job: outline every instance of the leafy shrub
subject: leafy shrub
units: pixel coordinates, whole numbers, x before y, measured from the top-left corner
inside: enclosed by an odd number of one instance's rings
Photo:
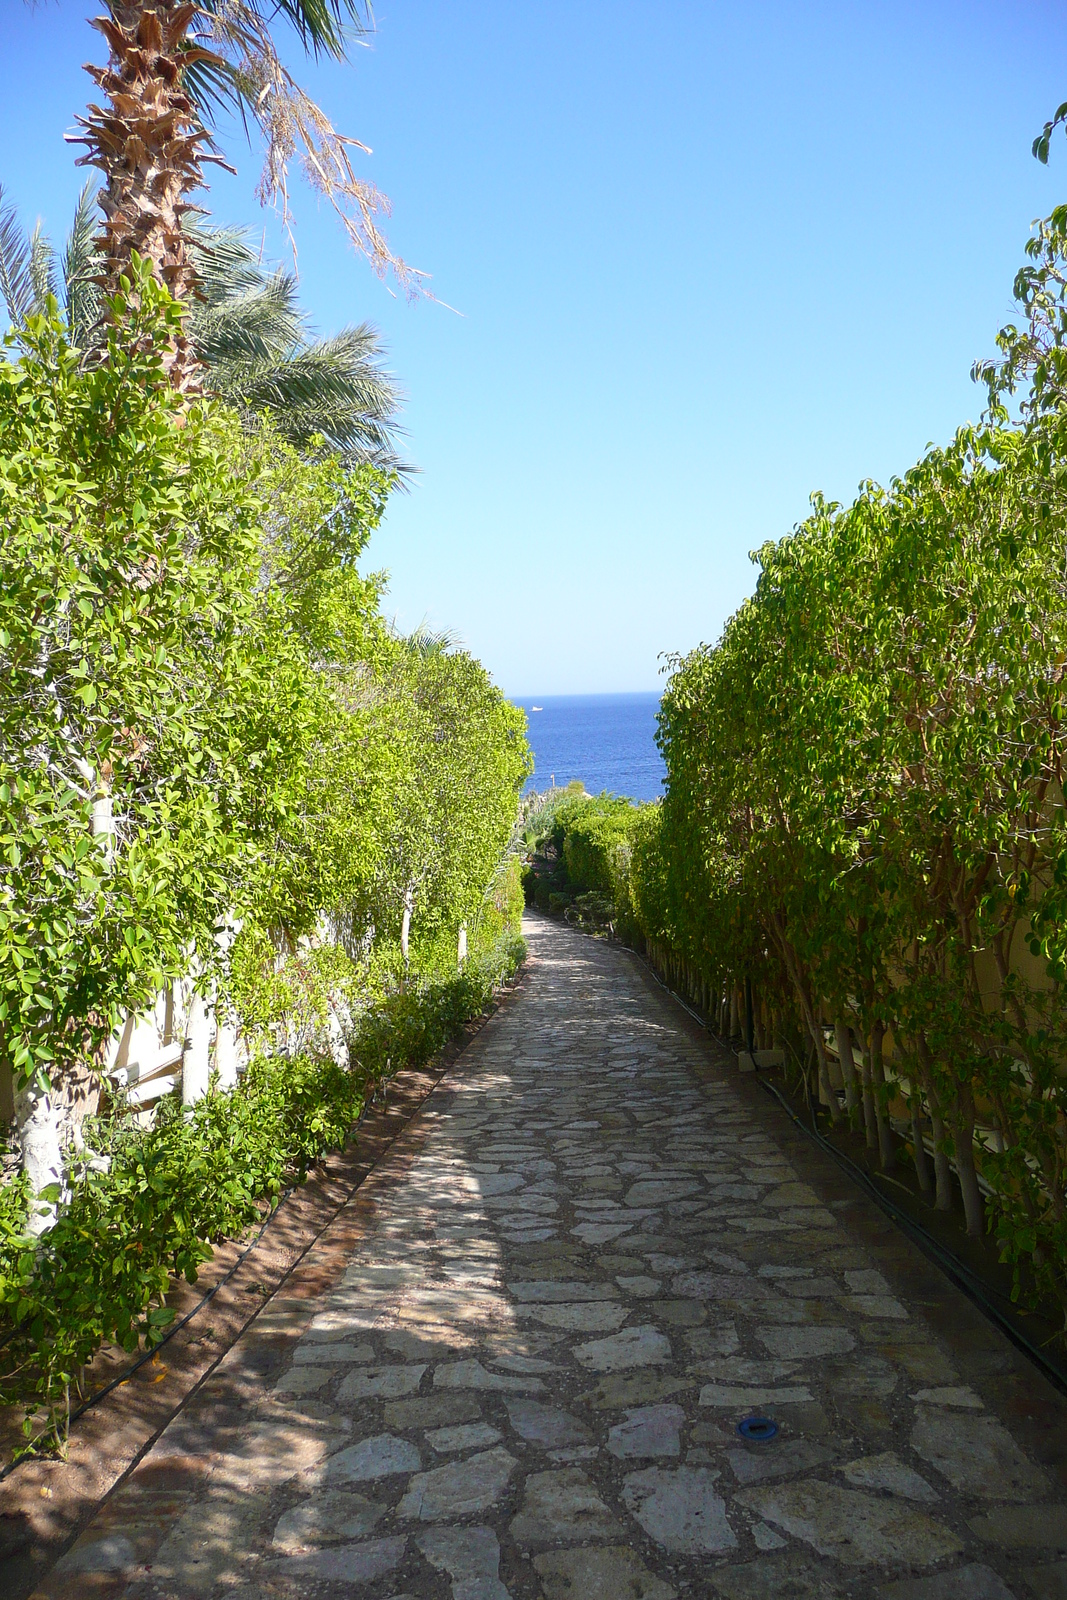
[[[1065,659],[1067,655],[1067,209],[1039,228],[1015,288],[1030,326],[999,335],[1005,362],[981,368],[993,398],[988,416],[884,488],[868,482],[849,507],[814,496],[811,515],[780,543],[761,547],[756,591],[729,622],[717,647],[702,646],[677,663],[661,706],[659,741],[669,770],[668,793],[655,819],[637,828],[631,860],[634,906],[646,936],[695,999],[736,1016],[747,984],[753,996],[757,1041],[790,1040],[835,1121],[843,1115],[832,1085],[828,1039],[851,1041],[859,1081],[841,1067],[848,1114],[885,1167],[896,1161],[901,1134],[921,1188],[943,1210],[955,1205],[953,1167],[969,1233],[980,1237],[991,1225],[1001,1256],[1016,1267],[1016,1292],[1067,1301],[1067,862]],[[1005,400],[1026,376],[1033,382],[1012,419]]]
[[[641,929],[635,917],[630,888],[630,865],[633,842],[645,816],[653,807],[636,805],[624,798],[608,795],[590,796],[579,787],[548,796],[542,808],[527,823],[527,841],[534,854],[523,884],[529,899],[541,909],[555,915],[566,915],[580,896],[600,895],[600,902],[589,901],[584,912],[579,904],[576,919],[603,928],[610,924],[618,936],[631,942],[641,942]],[[610,902],[610,914],[603,908]]]
[[[350,1069],[326,1057],[257,1057],[234,1091],[212,1090],[191,1108],[183,1109],[175,1097],[162,1104],[154,1127],[144,1132],[118,1117],[84,1125],[92,1153],[72,1175],[71,1192],[42,1245],[24,1237],[30,1199],[21,1178],[0,1188],[0,1392],[9,1402],[31,1394],[48,1415],[46,1424],[28,1416],[27,1431],[42,1441],[62,1436],[82,1370],[104,1342],[113,1341],[130,1351],[159,1342],[174,1314],[164,1301],[173,1278],[195,1281],[215,1242],[238,1235],[275,1203],[287,1184],[301,1181],[327,1150],[344,1146],[370,1088],[402,1067],[425,1064],[471,1017],[482,1013],[497,985],[515,971],[525,951],[521,938],[502,938],[447,982],[423,980],[364,1014],[352,1040]]]

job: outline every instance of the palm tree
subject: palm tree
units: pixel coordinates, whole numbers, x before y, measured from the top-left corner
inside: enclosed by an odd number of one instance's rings
[[[188,320],[189,347],[203,370],[202,386],[239,410],[249,421],[266,412],[280,433],[299,450],[307,451],[318,436],[348,463],[368,461],[386,471],[407,476],[413,469],[396,454],[399,389],[380,361],[383,353],[376,330],[366,322],[325,340],[310,337],[307,320],[298,303],[296,277],[282,269],[268,270],[254,251],[244,230],[186,223],[187,246],[199,286]],[[61,302],[72,344],[93,352],[103,336],[101,263],[95,240],[96,195],[91,183],[82,190],[61,261],[39,224],[27,235],[0,187],[0,291],[17,332],[32,314],[44,312],[49,294]]]
[[[375,220],[387,204],[374,187],[355,175],[349,151],[359,143],[338,133],[318,106],[296,84],[279,57],[273,35],[279,18],[290,24],[305,52],[345,59],[350,37],[370,26],[369,0],[107,0],[107,14],[94,20],[109,45],[108,66],[87,68],[108,104],[90,106],[72,139],[88,147],[80,162],[98,167],[106,179],[99,198],[104,221],[98,244],[103,263],[101,287],[106,297],[115,293],[135,251],[152,263],[155,274],[185,306],[191,305],[198,271],[185,221],[196,208],[188,196],[203,185],[203,164],[221,160],[206,120],[209,113],[232,107],[258,126],[265,138],[266,157],[258,192],[288,215],[287,174],[290,158],[299,154],[310,181],[337,209],[354,244],[381,275],[391,270],[412,293],[419,277],[390,252]],[[186,325],[165,359],[171,382],[181,391],[198,387],[198,362]]]

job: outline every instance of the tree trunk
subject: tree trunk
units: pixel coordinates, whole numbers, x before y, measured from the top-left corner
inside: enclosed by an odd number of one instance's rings
[[[956,1095],[956,1114],[951,1121],[957,1166],[966,1220],[966,1230],[969,1236],[980,1238],[985,1234],[985,1214],[983,1200],[975,1166],[973,1137],[975,1117],[972,1092],[969,1084],[960,1084]]]
[[[892,1133],[880,1091],[885,1087],[885,1080],[882,1054],[885,1026],[881,1020],[876,1020],[872,1027],[870,1052],[880,1164],[883,1170],[890,1170],[895,1164],[895,1152],[892,1140]]]
[[[414,888],[410,886],[405,890],[401,931],[401,949],[404,968],[407,969],[409,962],[410,931],[414,900]]]
[[[62,1139],[62,1109],[58,1095],[52,1090],[42,1092],[32,1086],[15,1093],[15,1116],[21,1147],[22,1167],[28,1177],[32,1195],[39,1196],[48,1186],[63,1183]],[[31,1210],[26,1231],[33,1237],[38,1237],[50,1228],[55,1219],[56,1203],[40,1202]]]
[[[922,1127],[920,1101],[917,1091],[913,1087],[913,1092],[910,1098],[910,1107],[915,1167],[920,1190],[927,1199],[932,1198],[934,1191],[934,1183],[928,1154],[925,1145]]]
[[[850,1034],[847,1027],[839,1017],[835,1022],[835,1038],[841,1070],[850,1124],[855,1124],[858,1106],[857,1077]]]
[[[186,1042],[182,1060],[182,1100],[185,1107],[193,1105],[207,1093],[210,1077],[211,1018],[206,1001],[200,994],[194,993],[190,999],[186,1025]]]
[[[951,1211],[953,1203],[953,1192],[951,1168],[944,1148],[945,1128],[938,1100],[934,1090],[930,1053],[924,1034],[920,1032],[917,1039],[920,1068],[930,1116],[932,1138],[934,1143],[934,1165],[936,1190],[935,1209],[942,1211]]]
[[[466,922],[460,924],[457,946],[457,957],[458,969],[462,971],[466,963],[468,951],[468,933]]]
[[[819,1019],[816,1015],[810,1023],[811,1031],[816,1053],[820,1099],[827,1105],[833,1126],[840,1122],[840,1109],[836,1093],[831,1082],[825,1040]]]
[[[195,274],[182,229],[182,218],[194,208],[185,197],[203,184],[201,146],[209,139],[182,84],[184,70],[198,62],[218,59],[189,41],[189,28],[199,8],[185,0],[109,0],[109,14],[94,21],[110,47],[109,65],[86,69],[109,102],[104,108],[91,104],[74,140],[88,147],[78,164],[97,166],[106,180],[99,200],[105,218],[98,243],[105,260],[101,285],[107,297],[119,293],[121,276],[129,275],[133,251],[152,263],[153,272],[175,299],[187,305],[195,289]],[[196,391],[199,367],[183,325],[163,359],[173,387],[185,392]]]
[[[869,1049],[864,1050],[861,1057],[861,1076],[862,1104],[865,1134],[867,1148],[872,1151],[877,1150],[878,1146],[877,1119]]]

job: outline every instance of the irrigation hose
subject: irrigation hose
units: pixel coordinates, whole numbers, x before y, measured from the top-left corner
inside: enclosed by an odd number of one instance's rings
[[[764,1089],[776,1099],[799,1129],[833,1159],[967,1297],[1043,1375],[1059,1392],[1067,1396],[1067,1371],[1035,1345],[1016,1324],[997,1307],[978,1278],[965,1263],[883,1192],[872,1177],[835,1146],[813,1124],[809,1128],[775,1086],[757,1072],[756,1079]],[[637,955],[656,983],[688,1013],[710,1037],[717,1038],[707,1021],[664,981],[646,957]]]

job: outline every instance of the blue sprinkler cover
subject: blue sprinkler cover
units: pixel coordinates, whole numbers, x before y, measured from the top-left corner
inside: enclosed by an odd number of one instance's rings
[[[754,1416],[745,1419],[738,1423],[736,1429],[737,1434],[743,1439],[754,1442],[766,1442],[774,1438],[779,1432],[778,1424],[770,1418]]]

